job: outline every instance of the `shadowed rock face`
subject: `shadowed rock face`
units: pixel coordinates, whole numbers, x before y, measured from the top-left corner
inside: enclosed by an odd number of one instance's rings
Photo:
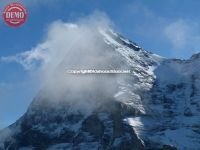
[[[144,146],[131,127],[122,121],[128,111],[134,112],[134,110],[127,110],[125,105],[119,102],[111,101],[104,106],[100,107],[91,114],[87,116],[85,116],[78,112],[75,114],[69,114],[67,111],[67,104],[62,104],[63,107],[54,107],[57,105],[46,107],[44,111],[44,109],[40,109],[35,111],[31,109],[15,124],[11,127],[15,128],[17,125],[20,130],[20,132],[12,135],[12,142],[9,138],[4,144],[4,149],[13,150],[23,148],[31,147],[34,149],[47,149],[51,147],[51,145],[65,143],[65,148],[68,149],[109,149],[127,149],[140,150],[144,149]],[[36,99],[37,102],[41,100]]]

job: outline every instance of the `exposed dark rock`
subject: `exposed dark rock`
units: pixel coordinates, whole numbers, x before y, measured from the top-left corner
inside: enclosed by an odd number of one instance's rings
[[[189,108],[185,108],[184,113],[185,116],[189,116],[188,117],[193,115],[191,109]]]

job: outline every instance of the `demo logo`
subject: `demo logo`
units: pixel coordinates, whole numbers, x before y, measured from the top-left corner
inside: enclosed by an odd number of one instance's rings
[[[17,2],[15,2],[8,4],[4,9],[3,14],[3,18],[6,24],[12,27],[18,27],[25,23],[25,22],[27,18],[27,12],[25,7],[21,4]]]

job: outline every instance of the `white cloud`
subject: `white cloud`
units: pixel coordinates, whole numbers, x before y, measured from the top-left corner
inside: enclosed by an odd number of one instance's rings
[[[69,75],[66,73],[66,69],[113,69],[112,66],[118,66],[114,69],[119,69],[124,63],[118,61],[120,56],[114,52],[112,48],[108,47],[103,40],[102,36],[97,29],[107,30],[110,29],[111,24],[108,18],[103,14],[97,12],[91,16],[81,19],[74,23],[65,23],[61,21],[56,21],[50,25],[45,40],[32,49],[16,55],[7,57],[2,57],[0,61],[7,62],[16,62],[22,65],[26,70],[30,70],[32,72],[37,72],[39,77],[38,79],[42,82],[44,89],[48,92],[49,98],[47,99],[62,99],[63,95],[67,94],[67,99],[73,103],[76,103],[76,107],[87,110],[96,106],[104,100],[112,99],[112,95],[114,96],[117,86],[116,79],[118,76],[113,77],[107,76],[97,77],[99,76],[79,76]],[[106,98],[102,98],[103,95]]]
[[[150,8],[143,4],[138,2],[139,3],[134,3],[127,6],[126,7],[123,11],[123,12],[127,9],[126,13],[121,14],[125,16],[127,16],[128,12],[132,19],[129,24],[129,26],[133,29],[127,28],[127,29],[129,33],[130,34],[137,36],[139,36],[135,38],[143,39],[142,43],[147,43],[147,47],[149,44],[150,46],[145,48],[158,49],[157,52],[162,55],[163,53],[174,57],[189,57],[194,53],[198,52],[200,49],[200,21],[191,19],[192,18],[176,18],[174,17],[172,18],[160,15],[159,13],[153,11]],[[155,47],[149,47],[153,45]],[[168,52],[163,52],[163,51],[167,51]]]
[[[191,41],[194,37],[195,38],[196,35],[193,35],[193,30],[194,30],[192,25],[189,24],[183,20],[178,20],[174,22],[173,22],[166,26],[166,28],[164,30],[164,34],[169,41],[173,46],[173,47],[177,49],[184,48],[188,45],[188,42],[193,42]]]
[[[112,26],[112,24],[105,14],[100,12],[95,12],[94,14],[85,18],[80,18],[77,22],[73,23],[65,23],[61,21],[56,21],[52,23],[49,27],[48,32],[46,36],[46,40],[30,50],[19,53],[14,56],[0,57],[0,61],[9,63],[10,62],[16,62],[20,64],[24,67],[25,70],[29,70],[30,71],[39,66],[38,65],[43,66],[43,67],[49,63],[54,63],[51,67],[58,65],[60,62],[65,56],[67,52],[71,51],[71,49],[83,49],[83,47],[87,47],[87,44],[93,44],[90,42],[95,40],[92,38],[99,38],[98,36],[97,30],[98,28],[102,28],[106,30]],[[93,48],[98,46],[98,44],[96,45],[90,45],[94,47]],[[99,40],[99,44],[100,42],[102,40]],[[61,59],[56,59],[59,58]]]
[[[15,56],[1,57],[0,56],[0,61],[9,63],[10,62],[16,62],[22,65],[26,70],[31,70],[38,66],[36,65],[39,63],[44,63],[44,61],[47,61],[48,57],[46,49],[47,48],[47,44],[45,43],[41,44],[39,44],[36,48],[32,49],[33,50],[22,52],[24,53],[16,54]]]
[[[179,19],[175,21],[168,24],[165,28],[163,32],[164,35],[168,41],[172,45],[175,50],[181,50],[180,52],[186,53],[186,52],[190,53],[191,56],[193,52],[194,53],[197,53],[200,49],[200,22],[196,21],[187,20],[181,19]]]

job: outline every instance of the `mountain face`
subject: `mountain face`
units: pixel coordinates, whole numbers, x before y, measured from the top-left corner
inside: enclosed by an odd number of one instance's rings
[[[200,54],[193,55],[190,59],[186,60],[172,59],[167,59],[151,53],[144,50],[134,43],[117,34],[112,31],[106,31],[100,30],[99,32],[106,46],[117,54],[118,54],[125,67],[131,70],[131,74],[125,75],[125,78],[116,78],[117,86],[117,92],[113,95],[103,96],[105,94],[96,89],[90,93],[86,100],[82,100],[87,104],[91,103],[96,99],[93,109],[84,114],[77,106],[77,102],[67,100],[69,96],[59,97],[59,100],[49,100],[55,97],[48,97],[49,93],[44,89],[37,95],[24,115],[14,123],[0,132],[0,150],[42,150],[46,149],[51,150],[142,150],[199,150],[200,148],[200,70],[199,66],[200,60]],[[98,104],[97,101],[104,101]],[[110,69],[115,69],[112,65]]]

